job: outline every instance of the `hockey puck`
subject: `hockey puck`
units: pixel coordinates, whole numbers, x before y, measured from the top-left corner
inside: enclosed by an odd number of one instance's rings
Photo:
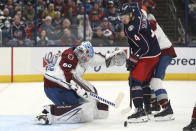
[[[127,127],[128,123],[127,121],[124,121],[124,127]]]

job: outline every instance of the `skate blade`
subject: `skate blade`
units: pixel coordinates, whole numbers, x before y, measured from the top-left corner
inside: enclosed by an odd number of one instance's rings
[[[41,118],[40,121],[37,117],[32,120],[32,121],[36,123],[37,124],[46,125],[46,121],[45,120]]]
[[[168,115],[163,117],[154,117],[154,120],[157,121],[166,121],[175,120],[175,116],[174,118],[173,114]]]
[[[132,118],[127,120],[128,123],[141,123],[148,122],[149,118],[146,116],[142,116],[144,117],[136,118]]]
[[[186,129],[182,131],[196,131],[196,129],[190,130],[192,129]]]

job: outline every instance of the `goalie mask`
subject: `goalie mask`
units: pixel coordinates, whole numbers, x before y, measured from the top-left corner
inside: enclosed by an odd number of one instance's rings
[[[90,61],[88,60],[94,56],[94,50],[92,45],[89,41],[85,41],[80,44],[82,45],[77,46],[75,50],[74,51],[79,60],[79,61],[84,62]]]

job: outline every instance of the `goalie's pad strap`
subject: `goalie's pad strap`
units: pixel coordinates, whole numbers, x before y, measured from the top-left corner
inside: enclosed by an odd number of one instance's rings
[[[65,104],[67,105],[50,105],[51,107],[51,114],[56,116],[60,116],[67,112],[68,112],[81,105],[82,104],[73,105],[69,105]]]
[[[109,106],[105,104],[98,101],[97,104],[97,109],[100,110],[108,111],[109,110]]]

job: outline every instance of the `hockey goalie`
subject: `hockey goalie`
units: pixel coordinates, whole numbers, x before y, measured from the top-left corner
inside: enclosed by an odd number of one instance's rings
[[[108,117],[108,105],[100,102],[89,95],[89,91],[95,94],[99,94],[98,93],[95,87],[89,82],[83,79],[82,76],[89,67],[93,67],[102,65],[106,65],[107,68],[114,66],[121,66],[125,64],[126,58],[126,54],[123,50],[117,49],[109,53],[104,54],[99,53],[95,53],[92,44],[88,41],[83,41],[79,46],[66,49],[61,53],[55,54],[55,55],[51,53],[46,55],[44,59],[46,64],[46,72],[44,75],[44,89],[46,96],[54,103],[51,105],[45,105],[43,111],[39,115],[34,118],[35,122],[41,124],[69,123],[76,123],[87,122],[91,121],[95,119],[103,119]]]

